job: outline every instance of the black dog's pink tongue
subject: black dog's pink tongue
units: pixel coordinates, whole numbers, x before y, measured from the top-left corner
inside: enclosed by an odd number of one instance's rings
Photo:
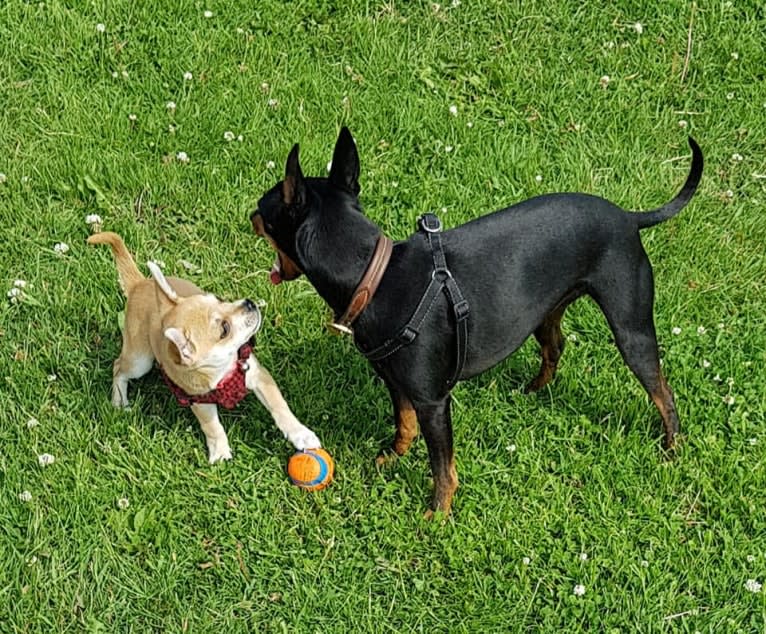
[[[270,280],[272,284],[277,285],[281,283],[282,279],[280,273],[276,264],[272,269],[270,273]]]

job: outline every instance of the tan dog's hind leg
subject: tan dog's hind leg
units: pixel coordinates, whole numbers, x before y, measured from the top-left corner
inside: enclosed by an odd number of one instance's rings
[[[246,385],[269,411],[277,426],[287,439],[299,450],[322,447],[315,433],[299,422],[288,406],[278,387],[268,371],[264,368],[251,356],[249,362],[250,369],[246,376]]]
[[[211,464],[215,463],[222,460],[230,460],[232,455],[227,436],[225,431],[219,419],[217,405],[213,404],[193,404],[191,408],[193,412],[197,417],[206,439],[209,454],[208,459]]]
[[[126,408],[129,406],[128,392],[128,380],[141,377],[151,370],[154,359],[151,354],[130,355],[123,346],[122,354],[114,361],[113,370],[112,401],[113,406],[117,408]]]

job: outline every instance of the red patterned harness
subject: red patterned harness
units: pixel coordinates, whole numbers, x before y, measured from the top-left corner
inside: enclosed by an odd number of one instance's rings
[[[189,395],[169,378],[160,365],[160,372],[166,384],[182,407],[186,407],[195,404],[216,404],[228,409],[234,408],[248,393],[245,378],[246,373],[249,368],[248,360],[253,350],[251,342],[247,342],[239,348],[237,362],[235,366],[218,384],[214,389],[206,393],[198,395]]]

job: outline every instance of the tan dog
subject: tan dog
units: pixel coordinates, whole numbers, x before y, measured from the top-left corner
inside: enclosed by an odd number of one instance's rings
[[[249,299],[226,303],[204,292],[191,282],[176,278],[166,278],[155,263],[147,263],[154,279],[143,277],[120,236],[110,231],[91,235],[87,241],[91,244],[107,244],[111,246],[121,287],[127,298],[122,348],[113,368],[112,404],[116,407],[128,407],[127,388],[128,380],[138,378],[150,371],[155,359],[176,390],[184,392],[192,400],[215,393],[216,388],[239,372],[244,374],[243,389],[254,392],[273,417],[279,429],[297,449],[321,447],[318,437],[294,416],[270,374],[259,364],[251,353],[244,359],[240,359],[240,350],[249,351],[245,346],[261,325],[261,315],[256,305]],[[190,403],[206,437],[210,463],[232,458],[226,432],[220,422],[216,403]]]

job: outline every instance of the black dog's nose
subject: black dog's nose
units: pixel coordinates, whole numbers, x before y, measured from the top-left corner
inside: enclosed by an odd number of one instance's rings
[[[245,299],[243,303],[246,310],[251,312],[257,310],[257,306],[256,305],[253,301],[248,298],[246,299]]]

